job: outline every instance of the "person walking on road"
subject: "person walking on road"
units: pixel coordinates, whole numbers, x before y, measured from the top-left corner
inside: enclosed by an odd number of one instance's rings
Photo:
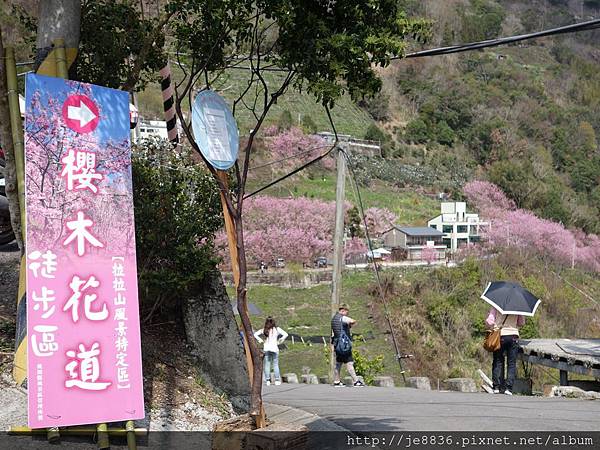
[[[281,379],[278,359],[279,353],[279,349],[278,345],[283,343],[289,334],[277,326],[274,318],[270,316],[265,319],[264,327],[254,333],[254,336],[260,344],[264,342],[263,352],[264,350],[264,358],[263,365],[264,379],[267,386],[270,385],[270,380],[271,366],[272,364],[275,377],[275,385],[281,385]],[[265,337],[264,341],[260,338],[261,334]]]
[[[519,329],[525,322],[525,318],[523,315],[509,314],[503,314],[492,307],[489,312],[485,322],[488,328],[500,329],[500,347],[497,351],[493,352],[492,378],[494,394],[503,393],[507,395],[512,395],[513,386],[516,376],[516,362],[518,350],[517,342],[519,337]],[[507,373],[505,378],[505,355],[506,359]]]
[[[340,373],[342,365],[345,364],[348,371],[353,381],[353,386],[358,387],[365,387],[364,383],[358,379],[354,367],[352,352],[352,341],[350,328],[356,324],[356,321],[348,316],[349,308],[347,304],[341,304],[337,312],[333,317],[331,321],[332,335],[332,342],[336,357],[336,361],[333,387],[341,387],[345,385],[340,381]]]

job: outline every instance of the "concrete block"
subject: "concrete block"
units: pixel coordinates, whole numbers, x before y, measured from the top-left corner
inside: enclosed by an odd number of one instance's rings
[[[353,383],[352,377],[348,376],[344,377],[343,381],[346,386],[353,386],[354,381]],[[362,376],[358,376],[358,379],[364,383],[364,380]]]
[[[544,384],[542,389],[543,391],[543,396],[546,397],[550,397],[554,396],[554,390],[555,390],[557,386],[552,384]]]
[[[330,376],[320,376],[319,379],[319,383],[322,384],[331,384],[329,377]]]
[[[287,374],[283,374],[282,377],[283,382],[293,384],[297,384],[299,383],[297,375],[294,373],[285,373]]]
[[[374,378],[374,385],[380,387],[395,387],[395,384],[393,378],[388,376],[378,376]]]
[[[478,392],[475,382],[472,378],[452,378],[444,380],[445,388],[451,391],[455,391],[459,392],[470,393]]]
[[[431,390],[430,381],[428,377],[410,377],[406,379],[406,387],[407,387],[424,390]]]
[[[585,391],[582,389],[572,386],[557,386],[554,390],[554,394],[555,396],[571,398],[592,399],[600,399],[600,393],[593,391]]]
[[[569,386],[574,386],[584,390],[585,391],[600,391],[600,381],[584,380],[569,380]]]
[[[313,374],[305,374],[301,375],[301,383],[308,384],[319,384],[319,381],[317,375]]]
[[[516,378],[513,387],[512,392],[516,394],[527,395],[532,395],[532,380],[527,378]]]
[[[248,433],[236,433],[246,435],[245,445],[239,448],[274,450],[286,449],[287,450],[298,450],[308,448],[309,431],[307,426],[298,424],[288,423],[278,423],[276,422],[266,427],[258,429]],[[230,446],[228,450],[234,448]]]

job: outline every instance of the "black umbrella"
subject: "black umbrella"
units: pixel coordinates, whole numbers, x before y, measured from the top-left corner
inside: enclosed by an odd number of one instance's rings
[[[489,283],[482,295],[481,298],[498,310],[501,314],[513,314],[527,316],[533,316],[541,301],[529,291],[516,283],[499,281]]]

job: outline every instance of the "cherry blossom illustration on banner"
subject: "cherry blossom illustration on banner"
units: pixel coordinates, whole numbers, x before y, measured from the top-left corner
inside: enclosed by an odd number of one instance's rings
[[[26,80],[25,130],[26,233],[28,365],[28,425],[33,428],[65,426],[142,419],[144,414],[131,171],[128,93],[73,81],[30,74]]]

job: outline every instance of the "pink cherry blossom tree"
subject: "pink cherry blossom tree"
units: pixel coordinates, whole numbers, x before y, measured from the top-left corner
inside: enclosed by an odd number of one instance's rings
[[[300,128],[292,127],[288,130],[284,130],[265,139],[266,146],[270,153],[273,160],[285,160],[277,165],[281,170],[286,171],[303,164],[315,158],[326,151],[330,147],[323,138],[315,135],[306,135]],[[335,164],[333,157],[326,157],[318,163],[323,167],[330,170],[334,168]]]
[[[427,246],[422,249],[421,254],[421,260],[425,262],[427,262],[428,265],[434,262],[438,259],[438,251],[433,247],[432,247]]]
[[[297,198],[279,198],[267,196],[256,196],[248,199],[245,206],[244,222],[246,252],[248,261],[257,265],[262,261],[269,262],[281,257],[288,261],[310,264],[316,257],[330,255],[333,250],[335,203],[301,197]],[[369,208],[367,218],[375,219],[374,230],[380,230],[388,219],[392,221],[396,218],[390,211],[376,208]],[[367,247],[363,239],[354,238],[346,242],[345,255],[367,252]],[[221,231],[216,238],[217,246],[226,266],[229,266],[229,254],[226,248],[227,240],[225,233]],[[346,214],[352,205],[345,203]]]
[[[397,216],[389,210],[385,208],[378,208],[372,207],[365,210],[365,214],[367,225],[369,229],[369,233],[371,237],[379,237],[383,233],[391,228],[397,219]]]
[[[521,209],[516,209],[514,203],[494,184],[482,181],[473,181],[464,186],[464,192],[470,204],[480,212],[483,218],[490,221],[490,225],[483,233],[487,245],[490,249],[513,247],[529,252],[563,265],[577,265],[588,270],[600,272],[600,238],[594,234],[586,235],[583,231],[576,229],[567,229],[562,224],[538,217],[532,212]]]
[[[133,216],[121,212],[130,206],[123,194],[132,190],[130,153],[127,139],[117,142],[110,140],[100,142],[96,133],[78,134],[65,127],[61,119],[63,105],[51,96],[43,96],[37,90],[32,97],[25,124],[27,195],[29,245],[36,248],[47,242],[55,242],[66,237],[65,221],[75,216],[78,210],[86,211],[86,217],[94,221],[94,231],[105,239],[106,250],[114,249],[133,248]],[[84,151],[93,163],[85,170],[93,170],[99,177],[91,181],[89,188],[68,189],[65,171],[66,162],[70,154],[74,156]],[[91,85],[68,82],[65,95],[83,94],[94,101],[94,92]],[[101,120],[107,113],[101,108],[101,102],[97,102]],[[104,191],[114,192],[114,195],[103,195]],[[53,136],[62,136],[58,140]]]

